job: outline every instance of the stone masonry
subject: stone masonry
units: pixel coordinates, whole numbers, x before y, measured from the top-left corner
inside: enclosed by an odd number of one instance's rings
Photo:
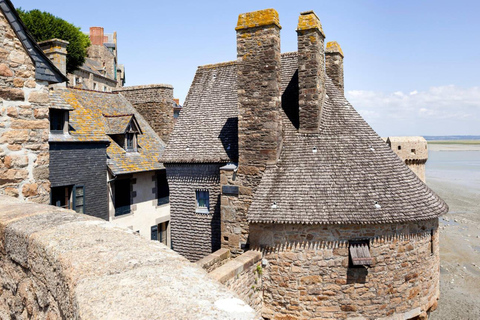
[[[246,239],[248,235],[248,225],[246,221],[247,212],[263,173],[267,164],[275,163],[281,150],[282,138],[282,120],[280,114],[280,84],[281,80],[280,27],[277,13],[273,8],[239,15],[237,30],[237,56],[238,60],[237,71],[238,97],[239,106],[238,117],[238,144],[239,150],[238,177],[242,192],[239,195],[234,215],[239,224],[232,229],[224,228],[222,236],[223,245],[227,245],[234,255],[243,252],[242,244],[246,243]]]
[[[2,45],[0,49],[0,187],[0,194],[4,194],[41,203],[49,203],[50,183],[48,179],[49,173],[48,165],[49,161],[48,145],[49,125],[49,98],[47,84],[36,81],[35,76],[35,66],[5,17],[0,13],[0,41]]]
[[[325,36],[319,19],[313,11],[307,11],[300,14],[297,30],[298,44],[298,73],[299,95],[299,128],[300,132],[309,133],[318,132],[319,128],[322,108],[325,96],[325,72],[324,61],[325,57],[324,50],[324,42]]]
[[[325,62],[327,75],[331,78],[338,90],[344,93],[344,78],[343,61],[344,57],[343,52],[340,46],[336,41],[332,41],[327,43],[325,54]]]
[[[425,138],[418,136],[416,137],[410,136],[408,137],[388,137],[386,140],[387,145],[395,152],[400,159],[424,182],[426,181],[425,174],[425,165],[428,159],[428,144]]]
[[[264,304],[263,316],[268,319],[309,319],[317,317],[324,319],[381,319],[388,317],[399,317],[403,319],[410,319],[416,316],[426,317],[426,312],[436,308],[439,291],[439,258],[438,219],[400,224],[366,225],[306,225],[284,224],[254,224],[250,226],[252,247],[263,251],[264,259],[269,261],[263,272]],[[349,239],[369,239],[370,252],[375,261],[369,268],[349,266]]]
[[[229,319],[246,320],[255,318],[255,312],[235,294],[208,276],[206,272],[159,242],[146,240],[129,230],[95,218],[56,207],[24,202],[5,196],[0,196],[0,291],[0,319],[193,319]]]
[[[171,85],[161,84],[156,84],[154,85],[150,85],[126,87],[115,89],[114,92],[118,92],[125,96],[125,97],[149,123],[150,125],[165,143],[167,141],[173,129],[174,124],[173,109],[174,104],[173,97],[173,88]]]

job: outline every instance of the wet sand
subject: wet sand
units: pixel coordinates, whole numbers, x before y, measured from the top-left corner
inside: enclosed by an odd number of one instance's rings
[[[480,158],[480,152],[470,153],[470,158],[479,159],[468,163],[463,169],[460,165],[456,170],[442,169],[447,167],[435,166],[429,168],[427,162],[427,184],[441,197],[446,201],[450,208],[449,213],[440,220],[441,289],[441,294],[438,309],[430,314],[430,319],[434,320],[459,319],[470,319],[475,320],[480,319],[480,187],[478,165]],[[450,151],[472,150],[469,145],[429,145],[429,150],[433,151],[431,146],[440,147],[436,150]],[[431,153],[431,158],[436,155]]]

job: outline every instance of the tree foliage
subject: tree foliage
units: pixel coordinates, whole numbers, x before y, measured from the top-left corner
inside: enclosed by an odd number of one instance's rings
[[[16,11],[18,11],[20,17],[31,34],[37,42],[39,42],[55,38],[61,39],[69,42],[67,49],[67,72],[71,73],[79,67],[85,62],[85,58],[87,54],[87,48],[91,45],[89,36],[81,32],[79,28],[68,22],[47,12],[43,12],[37,9],[29,11],[25,11],[20,8]]]

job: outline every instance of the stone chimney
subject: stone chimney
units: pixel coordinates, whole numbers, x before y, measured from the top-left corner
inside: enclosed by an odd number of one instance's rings
[[[103,44],[105,40],[104,32],[104,28],[102,27],[90,27],[90,40],[92,45],[103,45]]]
[[[281,105],[280,85],[281,79],[280,26],[277,12],[272,8],[239,15],[237,27],[237,58],[238,62],[237,75],[239,110],[238,136],[239,150],[239,166],[250,166],[258,168],[262,173],[266,163],[275,163],[280,150],[282,137],[282,127],[280,111]]]
[[[326,69],[327,75],[331,78],[333,82],[341,93],[344,94],[344,80],[343,59],[344,57],[343,52],[339,44],[335,41],[331,42],[328,42],[326,48],[325,58],[326,62]]]
[[[59,39],[52,39],[37,43],[46,55],[65,76],[67,73],[66,69],[67,59],[67,47],[70,42]],[[66,82],[56,85],[61,86],[66,86]]]
[[[297,30],[298,44],[298,72],[299,94],[299,131],[307,133],[318,132],[321,116],[321,110],[325,96],[325,71],[324,42],[325,36],[319,19],[313,11],[307,11],[300,14]]]

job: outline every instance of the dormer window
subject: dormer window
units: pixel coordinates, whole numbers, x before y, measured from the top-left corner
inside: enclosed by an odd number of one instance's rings
[[[138,152],[138,134],[142,134],[140,127],[133,114],[124,114],[122,115],[104,115],[106,122],[106,133],[122,148],[127,152]]]
[[[126,144],[126,151],[135,152],[137,151],[136,142],[136,133],[127,133],[125,134]]]
[[[59,109],[55,109],[51,108],[49,110],[50,132],[55,134],[59,134],[68,133],[69,114],[68,110]]]

